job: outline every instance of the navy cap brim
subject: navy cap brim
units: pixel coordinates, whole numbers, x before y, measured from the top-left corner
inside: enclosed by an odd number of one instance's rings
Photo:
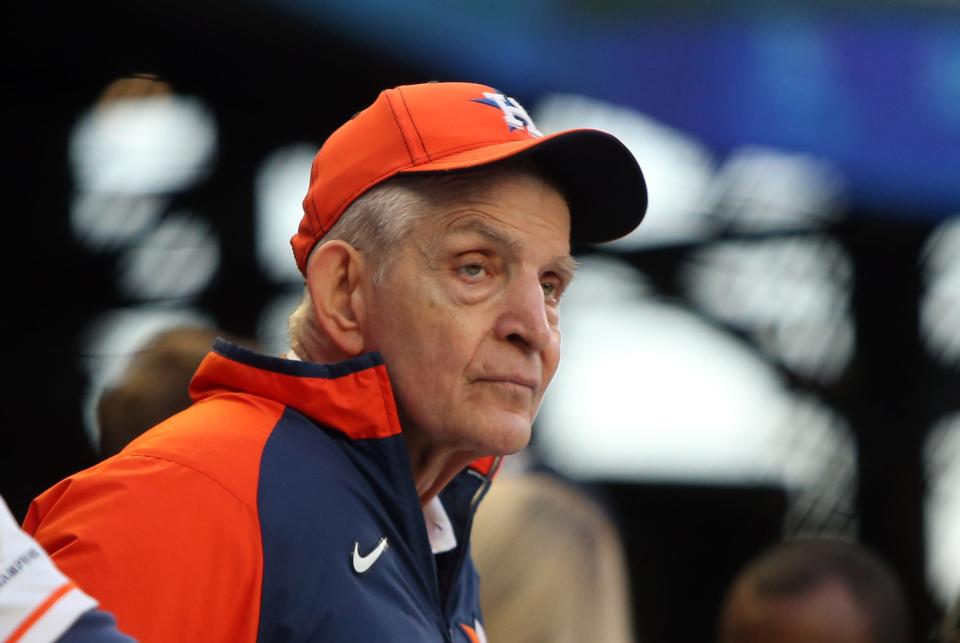
[[[571,212],[571,244],[575,246],[606,242],[622,238],[634,230],[643,221],[648,203],[646,183],[640,166],[628,148],[614,136],[598,130],[570,130],[548,138],[541,143],[529,148],[523,155],[537,159],[556,179],[565,192]]]
[[[621,238],[634,230],[643,220],[647,206],[647,191],[644,176],[634,156],[624,144],[611,134],[596,129],[572,129],[522,141],[508,141],[475,148],[435,159],[401,170],[399,174],[443,174],[469,171],[520,158],[532,159],[554,178],[566,197],[571,213],[571,245],[576,246],[606,242]]]

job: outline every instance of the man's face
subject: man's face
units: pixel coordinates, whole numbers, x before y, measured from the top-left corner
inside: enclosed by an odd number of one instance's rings
[[[529,440],[531,426],[545,390],[558,365],[560,350],[558,307],[560,296],[571,280],[574,265],[569,249],[570,217],[566,203],[556,191],[532,177],[511,175],[420,218],[388,263],[380,281],[366,283],[368,349],[382,352],[392,381],[405,431],[430,447],[483,454],[508,454],[523,448]]]

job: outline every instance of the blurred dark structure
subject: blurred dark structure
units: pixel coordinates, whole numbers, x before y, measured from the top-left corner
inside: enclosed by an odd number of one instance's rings
[[[204,212],[220,240],[221,262],[215,279],[192,301],[221,328],[239,335],[255,337],[258,314],[279,286],[254,263],[254,183],[257,167],[268,153],[287,143],[320,140],[385,87],[437,78],[450,80],[455,60],[413,63],[361,45],[338,30],[250,3],[163,1],[154,3],[93,1],[86,3],[17,3],[5,25],[3,41],[3,111],[7,184],[6,284],[12,288],[4,321],[9,352],[8,401],[4,406],[1,492],[19,519],[33,496],[67,474],[93,463],[98,458],[84,437],[81,419],[83,329],[101,311],[136,303],[115,286],[119,270],[115,255],[83,248],[71,232],[68,217],[75,180],[70,170],[67,142],[78,119],[116,78],[147,72],[167,81],[175,92],[202,98],[216,117],[219,144],[215,163],[206,178],[175,197],[173,206]],[[814,392],[844,416],[856,434],[859,463],[857,507],[862,540],[887,559],[905,581],[918,630],[927,633],[937,617],[925,580],[923,502],[925,487],[922,447],[926,431],[938,419],[959,407],[960,372],[931,358],[922,346],[918,318],[922,288],[920,253],[939,221],[927,203],[920,218],[901,200],[887,207],[854,200],[846,216],[822,230],[840,242],[852,259],[856,351],[851,365],[829,386],[782,369],[791,383]],[[602,486],[624,529],[634,581],[638,626],[645,642],[708,641],[723,588],[752,553],[778,538],[785,505],[780,490],[610,483]],[[677,273],[696,244],[639,250],[627,256],[669,296],[684,297]],[[532,88],[506,86],[522,102],[535,100]],[[468,78],[495,85],[511,79]],[[474,75],[476,67],[465,61],[463,75]]]
[[[942,623],[937,625],[936,633],[930,637],[937,643],[956,643],[960,642],[960,596],[958,599],[945,615]]]

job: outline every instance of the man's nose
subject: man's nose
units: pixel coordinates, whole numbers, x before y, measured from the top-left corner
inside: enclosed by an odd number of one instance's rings
[[[532,279],[516,280],[509,285],[504,308],[499,318],[497,331],[500,338],[516,345],[525,351],[538,352],[547,347],[554,335],[554,330],[548,315],[548,309],[540,279]]]

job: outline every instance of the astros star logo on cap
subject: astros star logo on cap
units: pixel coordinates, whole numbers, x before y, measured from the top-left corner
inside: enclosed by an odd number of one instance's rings
[[[493,106],[501,109],[504,115],[504,119],[508,126],[510,131],[522,128],[526,129],[531,135],[539,137],[543,135],[541,131],[536,128],[532,119],[521,105],[512,98],[508,97],[502,93],[488,92],[484,92],[484,98],[480,99],[473,99],[474,102]]]

